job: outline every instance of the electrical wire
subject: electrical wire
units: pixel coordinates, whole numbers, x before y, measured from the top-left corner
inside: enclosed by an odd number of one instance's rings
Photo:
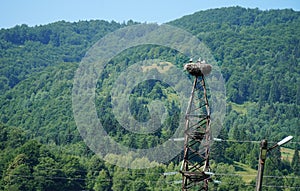
[[[262,187],[271,188],[284,188],[295,189],[299,189],[300,187],[290,186],[275,185],[267,185],[263,184]],[[254,187],[257,185],[251,184],[243,184],[245,186],[249,186]]]
[[[245,143],[255,143],[253,144],[261,143],[261,141],[249,140],[238,140],[224,139],[214,138],[213,140],[216,142],[230,142]],[[293,144],[300,144],[300,142],[297,142],[291,141],[288,143]],[[276,144],[277,142],[270,141],[270,143],[268,140],[268,143]]]
[[[126,175],[133,175],[131,174],[138,175],[157,175],[166,176],[165,171],[164,173],[156,172],[118,172],[118,174]],[[235,177],[239,176],[244,177],[255,177],[258,175],[256,174],[242,174],[224,173],[217,173],[217,172],[213,174],[216,176],[230,176]],[[269,175],[265,175],[264,178],[279,178],[296,179],[300,179],[300,176],[281,176]],[[75,172],[83,172],[85,173],[92,172],[92,176],[96,177],[98,175],[93,175],[94,173],[98,173],[101,171],[90,171],[76,170],[72,171]],[[63,170],[61,169],[42,168],[40,168],[38,169],[41,170],[50,170],[47,172],[55,171],[59,171],[63,172]],[[175,175],[179,173],[180,172],[174,173],[176,172],[172,172],[172,175]],[[62,177],[67,179],[69,177]],[[12,176],[16,176],[18,175],[14,175]],[[27,176],[28,175],[23,175],[25,176]],[[20,174],[21,175],[22,177],[22,174]],[[41,175],[36,175],[39,176]],[[46,177],[48,176],[43,176]]]
[[[260,141],[252,140],[241,140],[225,139],[214,138],[212,139],[216,142],[227,142],[242,143],[250,143],[259,144],[261,143],[261,139]],[[82,136],[77,134],[65,134],[63,135],[64,137],[73,136],[73,138],[82,138]],[[291,141],[288,143],[293,144],[300,144],[300,142],[296,141]],[[268,141],[268,143],[272,144],[276,144],[277,142],[272,141]],[[182,139],[183,137],[179,138],[177,139]]]
[[[272,158],[269,158],[272,163],[275,164],[276,164]],[[287,181],[288,177],[284,175],[283,175],[283,179],[286,179]],[[276,165],[275,165],[278,170],[280,171],[279,167]],[[287,183],[289,184],[288,180]]]
[[[219,176],[235,176],[250,177],[255,177],[258,175],[256,174],[237,174],[221,173],[214,173],[214,175]],[[300,176],[283,176],[267,175],[269,176],[264,176],[264,178],[277,178],[277,179],[281,178],[284,179],[282,178],[295,179],[300,179]]]
[[[43,176],[25,175],[8,175],[13,177],[30,178],[43,178],[53,180],[75,180],[80,181],[91,180],[90,178],[85,178],[87,179],[81,178],[62,177],[60,176]],[[177,181],[170,181],[158,179],[159,180],[142,180],[124,179],[120,179],[121,181],[126,182],[139,182],[160,183],[164,183],[168,185],[172,186],[176,188],[179,187],[179,184],[177,184]],[[299,189],[300,187],[294,186],[276,185],[262,185],[263,187],[274,188],[284,188],[295,189]],[[97,181],[104,182],[114,182],[114,180],[112,179],[98,179],[97,177]],[[243,184],[244,186],[248,186],[255,187],[255,185],[251,184]],[[92,180],[96,180],[96,178],[95,176]],[[226,175],[228,175],[227,173]]]

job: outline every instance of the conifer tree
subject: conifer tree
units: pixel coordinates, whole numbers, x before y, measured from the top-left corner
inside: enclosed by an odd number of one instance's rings
[[[291,165],[293,170],[296,176],[297,174],[299,177],[300,173],[300,163],[299,150],[299,146],[296,146],[295,152],[293,157]]]

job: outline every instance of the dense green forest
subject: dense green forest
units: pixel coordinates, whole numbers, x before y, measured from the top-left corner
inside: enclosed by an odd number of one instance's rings
[[[71,23],[63,21],[41,26],[30,27],[25,25],[0,30],[0,106],[1,110],[0,121],[0,190],[96,190],[181,190],[181,174],[166,175],[167,172],[178,172],[182,158],[181,153],[167,164],[159,164],[153,168],[135,170],[114,166],[97,157],[85,144],[76,127],[72,107],[72,90],[74,74],[87,50],[105,35],[124,27],[139,24],[133,21],[122,23],[94,20]],[[221,70],[226,83],[227,108],[225,121],[218,138],[224,141],[213,143],[211,150],[211,169],[216,173],[213,178],[222,182],[218,184],[210,183],[210,190],[254,190],[259,151],[259,140],[266,139],[272,144],[289,135],[294,136],[293,142],[285,145],[284,152],[276,149],[270,153],[267,161],[263,185],[265,190],[300,190],[300,184],[300,63],[300,12],[289,9],[262,11],[258,9],[247,9],[239,7],[230,7],[197,12],[167,23],[192,33],[207,45]],[[149,134],[134,134],[123,129],[112,113],[110,92],[116,75],[138,61],[159,57],[180,67],[190,59],[171,49],[153,45],[146,45],[128,49],[110,61],[97,83],[96,96],[97,112],[106,114],[99,117],[105,129],[114,140],[133,148],[150,148],[167,140],[173,133],[178,124],[179,106],[175,91],[169,86],[159,81],[148,81],[137,86],[130,97],[130,112],[138,121],[147,121],[150,116],[146,106],[153,100],[162,100],[167,110],[166,118],[159,131]],[[150,165],[150,161],[146,159],[138,162]],[[117,160],[128,160],[116,156]]]

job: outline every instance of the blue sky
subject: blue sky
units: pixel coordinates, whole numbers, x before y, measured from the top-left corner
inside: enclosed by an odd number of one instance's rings
[[[30,26],[41,25],[63,20],[72,22],[82,20],[101,19],[103,20],[120,22],[127,21],[131,19],[135,21],[151,23],[149,22],[164,23],[198,11],[212,8],[216,8],[232,6],[237,6],[237,5],[248,8],[258,8],[262,10],[271,9],[276,9],[291,8],[298,11],[300,10],[300,0],[147,0],[149,1],[143,0],[0,0],[0,28],[9,28],[15,26],[15,25],[26,24]]]

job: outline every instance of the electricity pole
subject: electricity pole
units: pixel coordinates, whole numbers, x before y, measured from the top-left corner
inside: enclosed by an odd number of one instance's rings
[[[267,157],[267,153],[277,147],[287,143],[288,142],[292,139],[293,139],[293,136],[288,136],[280,141],[276,144],[269,148],[268,149],[268,144],[267,140],[262,140],[260,148],[259,162],[258,171],[256,186],[256,191],[261,191],[262,189],[262,184],[264,168],[265,161]]]
[[[186,191],[192,188],[195,189],[208,191],[208,181],[211,179],[209,173],[210,169],[209,164],[209,158],[211,133],[210,126],[210,110],[207,95],[207,91],[205,83],[205,78],[204,76],[209,74],[211,70],[211,65],[207,64],[203,61],[199,60],[196,64],[191,62],[185,65],[185,69],[192,75],[194,76],[194,81],[193,85],[190,99],[188,105],[186,116],[184,143],[184,154],[182,166],[180,172],[182,175],[182,191]]]
[[[265,162],[267,155],[267,147],[268,145],[267,140],[262,140],[260,150],[259,160],[258,173],[257,179],[256,188],[257,191],[261,191],[263,177],[264,167]]]

